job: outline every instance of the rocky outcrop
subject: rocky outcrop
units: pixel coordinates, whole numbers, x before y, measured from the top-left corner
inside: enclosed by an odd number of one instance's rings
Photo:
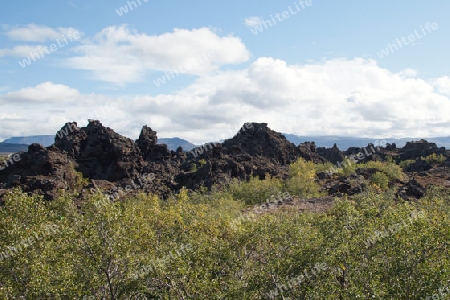
[[[357,194],[367,190],[367,181],[371,175],[366,175],[375,173],[370,171],[366,172],[365,173],[365,169],[357,169],[356,173],[354,173],[347,177],[345,176],[341,176],[336,179],[327,180],[322,186],[321,191],[326,193],[330,196],[343,197],[341,196],[345,195],[351,196]]]
[[[416,200],[422,198],[425,194],[425,188],[414,179],[413,179],[408,182],[408,183],[398,189],[397,196],[405,200],[410,201]]]
[[[340,151],[336,143],[335,143],[332,148],[329,149],[322,147],[317,148],[317,153],[322,157],[328,161],[334,164],[344,161],[345,157],[344,153]]]
[[[164,198],[184,187],[191,189],[226,184],[234,179],[247,180],[254,176],[264,179],[267,175],[284,179],[288,177],[289,165],[300,158],[317,163],[331,162],[336,163],[343,162],[346,156],[358,156],[355,161],[380,160],[389,155],[394,158],[419,159],[405,170],[423,177],[427,175],[431,165],[419,158],[434,153],[439,154],[446,153],[434,144],[422,140],[399,149],[392,145],[382,148],[369,144],[366,150],[362,148],[351,148],[345,152],[340,151],[335,144],[332,149],[316,148],[315,142],[307,142],[297,145],[292,144],[281,134],[270,129],[266,123],[246,123],[234,137],[221,143],[210,143],[186,153],[181,147],[174,151],[170,151],[165,144],[158,144],[157,133],[147,126],[143,127],[137,141],[124,137],[97,121],[91,120],[86,127],[78,127],[77,123],[67,123],[56,133],[54,145],[46,148],[38,144],[31,145],[26,152],[21,154],[4,169],[0,168],[0,199],[5,190],[19,186],[26,192],[35,192],[44,195],[45,199],[54,199],[62,190],[79,193],[81,198],[90,191],[101,189],[113,198],[119,198],[142,191],[157,194]],[[318,174],[317,181],[330,196],[354,195],[366,190],[368,182],[376,169],[356,169],[354,175],[337,177],[328,171]],[[421,197],[421,183],[409,182],[397,194],[402,197]],[[448,175],[448,160],[430,183],[446,184]],[[397,182],[392,184],[402,185]]]
[[[408,165],[403,169],[407,172],[424,172],[430,170],[432,167],[433,166],[426,161],[422,159],[417,159],[415,162]]]
[[[118,134],[111,129],[103,126],[99,121],[92,121],[85,127],[80,129],[76,127],[76,123],[68,123],[58,132],[54,146],[63,153],[65,153],[78,163],[78,169],[87,178],[99,180],[117,181],[126,178],[132,178],[134,171],[140,172],[143,167],[143,161],[139,149],[133,140],[124,137]],[[76,129],[70,130],[71,127]]]
[[[410,160],[410,159],[414,160],[421,157],[425,157],[430,155],[434,153],[438,154],[445,154],[445,148],[443,147],[439,148],[435,143],[426,142],[428,141],[422,139],[422,140],[415,142],[408,142],[400,151],[400,158],[403,162],[403,160]]]
[[[0,189],[8,189],[20,186],[24,192],[36,192],[42,195],[48,200],[54,199],[61,191],[73,189],[76,187],[79,180],[79,175],[75,172],[76,162],[64,154],[60,152],[54,147],[45,148],[39,144],[33,144],[28,147],[28,151],[20,155],[20,160],[4,170],[0,172]]]
[[[318,162],[324,162],[326,161],[315,152],[315,143],[307,143],[296,146],[288,141],[285,136],[268,128],[267,123],[246,123],[233,138],[227,140],[223,143],[217,143],[210,146],[212,147],[203,147],[202,153],[195,152],[196,156],[189,154],[189,158],[182,167],[182,172],[175,178],[178,183],[178,188],[184,186],[192,189],[196,189],[202,186],[210,187],[215,184],[221,184],[228,183],[234,178],[241,180],[246,180],[253,176],[263,179],[267,174],[274,177],[285,178],[288,176],[288,165],[301,157],[307,160]]]

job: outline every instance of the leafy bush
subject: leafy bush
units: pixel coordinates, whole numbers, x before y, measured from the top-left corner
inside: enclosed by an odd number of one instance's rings
[[[337,164],[335,165],[329,162],[328,162],[324,164],[317,164],[315,168],[316,173],[325,172],[331,174],[345,175],[347,176],[355,172],[356,168],[357,168],[357,164],[351,160],[347,158],[344,158],[346,159],[342,162],[341,162],[340,166]]]
[[[432,164],[439,164],[444,162],[445,160],[446,162],[446,158],[445,156],[441,154],[437,155],[438,154],[434,153],[424,158],[423,157],[421,158],[427,162],[427,163]]]
[[[355,172],[355,170],[360,166],[351,160],[347,158],[344,161],[342,166],[343,172],[344,175],[347,176]]]
[[[340,168],[336,168],[338,167],[330,162],[327,162],[323,164],[322,163],[318,164],[315,165],[315,170],[316,174],[323,172],[328,173],[342,173],[342,169]]]
[[[269,194],[282,188],[282,181],[270,178],[262,181],[255,180],[230,187],[231,191],[190,194],[184,189],[165,202],[152,195],[141,194],[121,202],[113,202],[98,192],[77,206],[69,196],[50,202],[15,190],[7,193],[4,207],[0,207],[0,299],[132,299],[138,295],[152,299],[302,299],[426,299],[447,286],[450,275],[450,192],[441,188],[434,188],[418,202],[408,202],[394,199],[394,191],[390,190],[381,193],[371,189],[350,199],[337,199],[334,207],[325,213],[300,213],[294,209],[280,210],[274,213],[251,215],[240,211],[247,195],[251,197],[263,189]],[[292,176],[300,176],[311,171],[309,163],[299,162],[292,167]],[[379,171],[380,178],[389,176]],[[50,224],[54,230],[44,231]],[[237,200],[232,199],[233,190]]]
[[[292,195],[298,196],[302,198],[308,198],[318,196],[320,195],[319,191],[320,187],[316,181],[316,166],[312,161],[307,162],[301,158],[289,166],[289,178],[285,184],[287,191]]]
[[[387,190],[389,187],[389,179],[385,173],[381,172],[377,172],[371,176],[371,183],[376,185],[382,189],[383,190]]]
[[[369,162],[359,165],[360,168],[373,168],[385,174],[389,179],[390,180],[404,180],[405,176],[403,172],[401,167],[393,163],[382,162],[378,161],[367,161]]]
[[[254,205],[264,203],[266,203],[268,199],[270,199],[283,192],[283,186],[282,181],[276,178],[272,178],[270,175],[266,174],[265,180],[261,180],[257,177],[253,177],[247,182],[239,182],[236,180],[230,185],[229,190],[233,198],[243,202],[247,205]]]
[[[415,160],[411,160],[412,159],[408,160],[405,160],[400,162],[399,165],[402,169],[404,169],[408,166],[415,162]]]

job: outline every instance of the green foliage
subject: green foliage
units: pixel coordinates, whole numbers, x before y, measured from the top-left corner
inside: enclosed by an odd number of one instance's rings
[[[266,174],[265,179],[261,180],[257,177],[253,177],[247,182],[242,182],[234,181],[229,187],[229,191],[234,199],[244,202],[247,205],[254,205],[258,204],[265,203],[270,199],[276,197],[276,195],[283,191],[283,185],[281,181],[276,178],[272,178],[270,175]]]
[[[447,157],[441,154],[437,155],[438,154],[434,153],[426,157],[421,157],[421,159],[426,161],[427,163],[432,164],[440,164],[446,161]],[[417,161],[415,160],[404,160],[399,163],[399,166],[404,169],[411,164]]]
[[[200,167],[202,167],[207,164],[207,161],[204,159],[200,159],[199,161]]]
[[[327,173],[328,172],[333,172],[334,169],[337,168],[335,165],[330,162],[328,162],[321,164],[323,163],[317,164],[315,166],[315,170],[316,174],[323,172]]]
[[[395,163],[393,157],[389,155],[387,155],[385,159],[386,162],[389,163]]]
[[[164,202],[153,195],[141,194],[121,202],[114,202],[100,193],[94,194],[77,207],[68,196],[51,202],[14,190],[6,195],[5,205],[0,208],[0,299],[122,299],[130,299],[137,295],[151,299],[268,299],[270,294],[277,299],[422,299],[434,294],[447,285],[450,274],[450,192],[441,188],[434,188],[418,202],[395,200],[394,191],[379,192],[375,187],[350,199],[337,199],[334,207],[326,213],[300,213],[295,209],[286,209],[271,213],[255,214],[241,211],[245,204],[258,203],[283,189],[283,182],[273,178],[262,180],[253,178],[248,182],[236,184],[222,191],[189,193],[184,189]],[[303,176],[304,171],[311,176],[305,178],[313,181],[314,167],[303,160],[292,165],[291,177]],[[377,174],[385,182],[389,175],[379,170]],[[14,246],[17,251],[7,251]]]
[[[415,160],[403,160],[405,161],[401,161],[399,164],[399,166],[403,169],[404,169],[411,164],[415,162]]]
[[[289,178],[285,184],[287,191],[292,195],[298,196],[302,198],[306,198],[318,196],[320,195],[319,190],[320,187],[316,181],[316,165],[310,161],[306,162],[304,159],[300,158],[289,166]]]
[[[444,162],[445,160],[446,162],[446,158],[445,156],[441,154],[437,155],[438,154],[434,153],[424,158],[423,157],[421,158],[430,164],[439,164]]]
[[[81,172],[75,171],[74,172],[76,180],[75,187],[77,189],[81,189],[89,184],[89,179],[85,178]]]
[[[359,167],[359,165],[350,160],[346,158],[343,163],[342,167],[343,173],[343,175],[347,176],[355,172],[357,167]]]
[[[369,162],[359,165],[358,166],[358,167],[363,168],[372,168],[376,169],[380,172],[384,173],[389,179],[394,181],[397,180],[404,180],[405,176],[405,175],[402,170],[401,166],[399,166],[393,163],[384,162],[376,161],[367,161]]]
[[[387,190],[389,187],[389,179],[387,175],[385,173],[381,172],[377,172],[371,176],[371,183],[376,185],[383,190]]]

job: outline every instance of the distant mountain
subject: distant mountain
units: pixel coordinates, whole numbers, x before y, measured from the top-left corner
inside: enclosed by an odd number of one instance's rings
[[[32,136],[16,137],[12,137],[3,141],[2,143],[7,144],[21,144],[30,145],[34,143],[39,143],[46,147],[52,145],[54,142],[55,136],[53,135],[40,135],[36,136]]]
[[[350,147],[365,147],[368,143],[372,143],[376,146],[381,145],[380,143],[384,142],[389,143],[396,143],[396,147],[404,147],[407,142],[420,140],[422,138],[408,138],[396,139],[392,138],[378,139],[345,137],[335,136],[299,136],[291,134],[284,134],[289,141],[297,145],[300,143],[303,143],[307,141],[314,141],[317,147],[323,147],[330,148],[336,143],[339,149],[344,150],[348,149]],[[438,137],[434,138],[423,138],[429,142],[435,143],[440,147],[444,147],[450,150],[450,137]]]
[[[426,139],[427,141],[436,143],[437,145],[441,147],[445,147],[446,149],[450,149],[450,137],[438,137],[436,138],[432,138]]]
[[[183,149],[183,150],[187,152],[198,146],[193,144],[186,140],[176,137],[174,138],[158,138],[158,144],[167,144],[169,150],[176,151],[176,150],[180,145]]]
[[[358,138],[337,136],[300,136],[292,134],[284,134],[289,141],[297,145],[308,141],[314,141],[317,147],[322,147],[331,148],[336,143],[340,150],[345,150],[351,147],[365,147],[369,143],[375,144],[384,141],[388,143],[396,143],[397,147],[405,147],[406,142],[419,140],[422,138],[410,138],[394,139],[390,138],[382,139]],[[5,152],[9,153],[27,150],[27,145],[31,145],[33,143],[39,143],[46,147],[53,144],[55,136],[53,135],[39,135],[35,136],[12,137],[3,141],[0,145],[0,152]],[[158,138],[158,144],[167,144],[169,150],[176,151],[178,146],[182,146],[183,150],[187,152],[197,147],[197,145],[191,143],[187,140],[176,137],[174,138]],[[445,147],[450,150],[450,137],[438,137],[434,138],[424,138],[429,142],[434,142],[440,147]]]
[[[15,153],[17,152],[24,151],[24,152],[28,150],[28,145],[22,144],[1,143],[0,143],[0,153],[5,154]]]

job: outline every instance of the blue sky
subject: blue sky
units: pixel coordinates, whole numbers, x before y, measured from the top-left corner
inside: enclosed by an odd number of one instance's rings
[[[137,0],[133,1],[40,1],[22,0],[3,3],[0,15],[0,139],[21,135],[54,134],[66,121],[76,121],[83,127],[91,117],[123,134],[136,139],[142,126],[147,124],[162,137],[178,136],[196,143],[219,140],[231,136],[246,122],[267,122],[274,130],[301,135],[334,135],[381,138],[390,137],[426,137],[450,135],[450,65],[448,57],[450,50],[450,21],[448,17],[450,2],[442,0],[429,3],[424,1],[314,1],[172,1]],[[31,63],[22,67],[24,58]],[[255,26],[262,26],[256,35]],[[35,61],[29,56],[35,52]]]

